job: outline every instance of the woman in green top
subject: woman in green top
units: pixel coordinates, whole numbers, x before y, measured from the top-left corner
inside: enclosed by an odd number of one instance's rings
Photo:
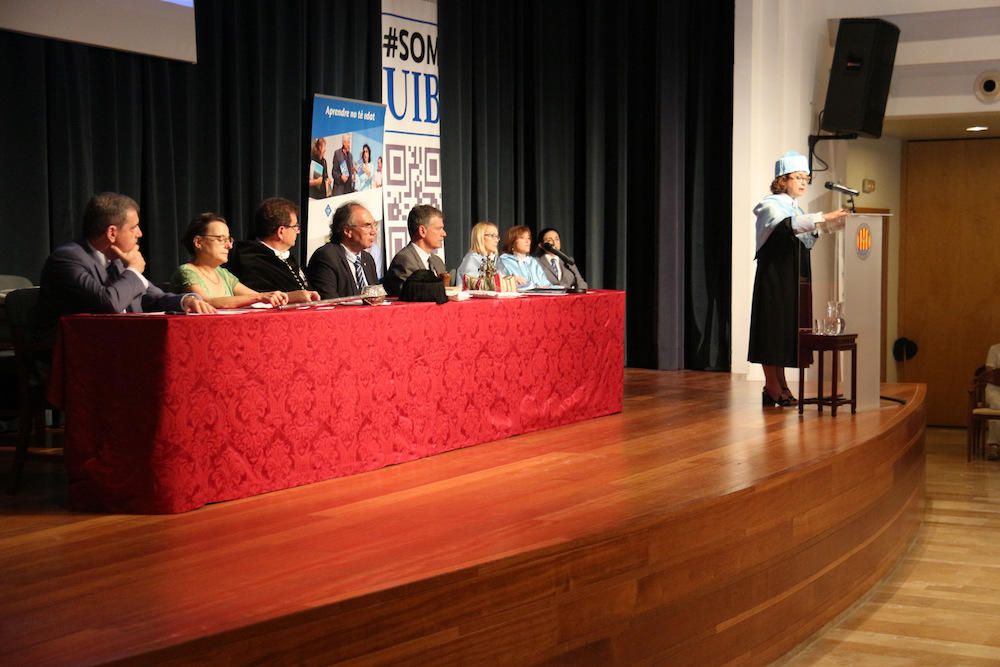
[[[221,266],[227,261],[233,242],[225,219],[213,213],[203,213],[190,223],[182,239],[182,243],[192,256],[191,262],[181,265],[171,279],[172,288],[180,292],[194,292],[216,308],[237,308],[256,303],[266,303],[276,307],[288,303],[288,295],[280,291],[260,293],[242,284],[236,276]]]

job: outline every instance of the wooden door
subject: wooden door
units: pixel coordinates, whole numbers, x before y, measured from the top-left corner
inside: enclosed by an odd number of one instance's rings
[[[901,222],[897,227],[900,236],[899,335],[912,339],[920,346],[916,357],[900,365],[900,381],[928,384],[927,420],[930,425],[964,426],[966,422],[967,387],[975,368],[983,364],[990,345],[1000,342],[1000,139],[908,142],[904,150]]]

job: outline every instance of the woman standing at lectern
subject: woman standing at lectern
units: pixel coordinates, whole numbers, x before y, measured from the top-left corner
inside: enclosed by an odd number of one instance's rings
[[[803,293],[807,295],[810,278],[810,251],[820,232],[831,232],[843,227],[847,211],[840,209],[826,213],[806,214],[795,201],[806,192],[809,181],[809,170],[807,157],[790,151],[777,160],[770,194],[755,206],[757,268],[753,293],[748,360],[762,365],[765,377],[762,401],[764,406],[788,406],[797,403],[784,378],[784,367],[798,367],[798,329],[811,326],[811,298],[800,299],[800,280],[806,283]]]

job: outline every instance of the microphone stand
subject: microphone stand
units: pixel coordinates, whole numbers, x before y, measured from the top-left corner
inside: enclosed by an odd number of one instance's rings
[[[567,267],[576,265],[575,259],[560,251],[550,244],[542,243],[538,243],[537,247],[544,252],[553,254],[561,260]],[[574,281],[574,284],[566,288],[567,293],[585,294],[588,290],[580,287]]]
[[[855,214],[857,213],[854,199],[854,195],[848,195],[847,203],[851,211],[851,213]]]

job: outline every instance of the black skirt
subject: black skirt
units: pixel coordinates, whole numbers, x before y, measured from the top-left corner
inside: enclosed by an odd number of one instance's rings
[[[795,367],[810,365],[812,358],[800,359],[798,347],[798,330],[812,326],[810,251],[796,236],[791,227],[791,219],[787,218],[777,225],[757,253],[757,268],[754,285],[750,328],[748,362],[772,366]]]

